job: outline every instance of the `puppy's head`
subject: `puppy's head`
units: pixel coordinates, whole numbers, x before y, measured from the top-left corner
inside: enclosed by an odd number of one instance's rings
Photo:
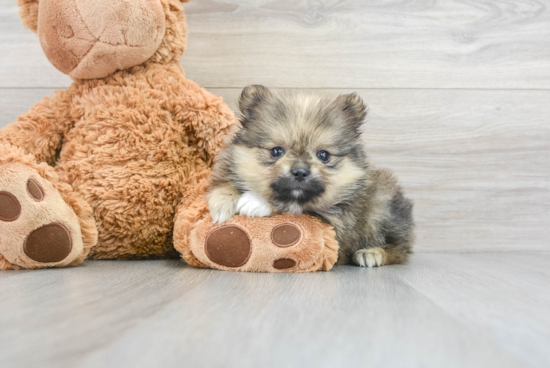
[[[236,165],[236,173],[242,190],[252,190],[269,200],[272,205],[280,211],[299,214],[303,211],[327,210],[336,205],[350,199],[366,175],[366,159],[360,138],[360,129],[366,115],[366,106],[357,94],[342,95],[337,97],[322,96],[309,93],[288,91],[282,92],[271,90],[262,86],[249,86],[244,89],[239,101],[243,128],[235,137],[233,149],[233,158]]]

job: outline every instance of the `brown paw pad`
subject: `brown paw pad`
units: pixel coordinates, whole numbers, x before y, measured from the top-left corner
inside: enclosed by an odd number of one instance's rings
[[[8,222],[16,220],[20,216],[21,212],[21,205],[17,199],[14,195],[8,192],[2,191],[0,194],[0,220]]]
[[[32,179],[29,179],[27,183],[27,191],[31,198],[36,201],[39,202],[43,200],[44,198],[44,192],[40,185],[38,184],[36,180]]]
[[[227,267],[239,267],[245,264],[249,259],[251,252],[251,242],[246,232],[238,226],[234,225],[228,225],[212,230],[208,235],[205,242],[205,249],[207,257],[214,263]]]
[[[41,227],[31,232],[25,241],[24,250],[26,255],[35,261],[43,263],[58,262],[63,260],[70,254],[72,247],[72,240],[69,231],[64,225],[53,223]]]
[[[272,231],[271,236],[272,242],[276,245],[280,247],[289,247],[294,245],[298,243],[301,238],[301,230],[295,225],[288,223],[284,223],[276,226]]]
[[[282,270],[284,269],[288,269],[293,267],[297,264],[296,263],[294,260],[284,258],[286,259],[278,259],[274,261],[273,266],[276,269]]]

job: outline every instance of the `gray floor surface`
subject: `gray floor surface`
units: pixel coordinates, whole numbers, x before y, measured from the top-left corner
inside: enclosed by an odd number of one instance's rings
[[[178,261],[88,261],[81,268],[0,272],[0,360],[2,367],[182,367],[357,367],[547,367],[550,363],[550,253],[506,253],[450,254],[416,254],[409,264],[371,269],[338,266],[332,272],[309,274],[266,274],[236,273],[192,268]]]

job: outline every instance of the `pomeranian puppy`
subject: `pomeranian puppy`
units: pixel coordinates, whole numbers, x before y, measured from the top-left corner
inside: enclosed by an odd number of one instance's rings
[[[258,84],[244,88],[239,101],[242,127],[218,157],[213,169],[208,200],[209,209],[214,222],[223,223],[236,214],[261,217],[283,212],[299,215],[304,214],[315,216],[334,227],[339,245],[338,264],[354,263],[359,266],[372,267],[406,262],[410,254],[414,237],[413,229],[412,202],[403,196],[403,192],[392,172],[386,169],[376,169],[369,164],[360,136],[367,110],[361,98],[356,93],[333,97],[295,91],[274,91]]]

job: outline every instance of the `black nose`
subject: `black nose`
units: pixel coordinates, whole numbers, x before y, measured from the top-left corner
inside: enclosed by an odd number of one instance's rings
[[[296,169],[292,169],[291,172],[293,176],[294,176],[296,180],[301,181],[305,180],[305,179],[310,173],[310,171],[308,169],[304,168],[298,168]]]

